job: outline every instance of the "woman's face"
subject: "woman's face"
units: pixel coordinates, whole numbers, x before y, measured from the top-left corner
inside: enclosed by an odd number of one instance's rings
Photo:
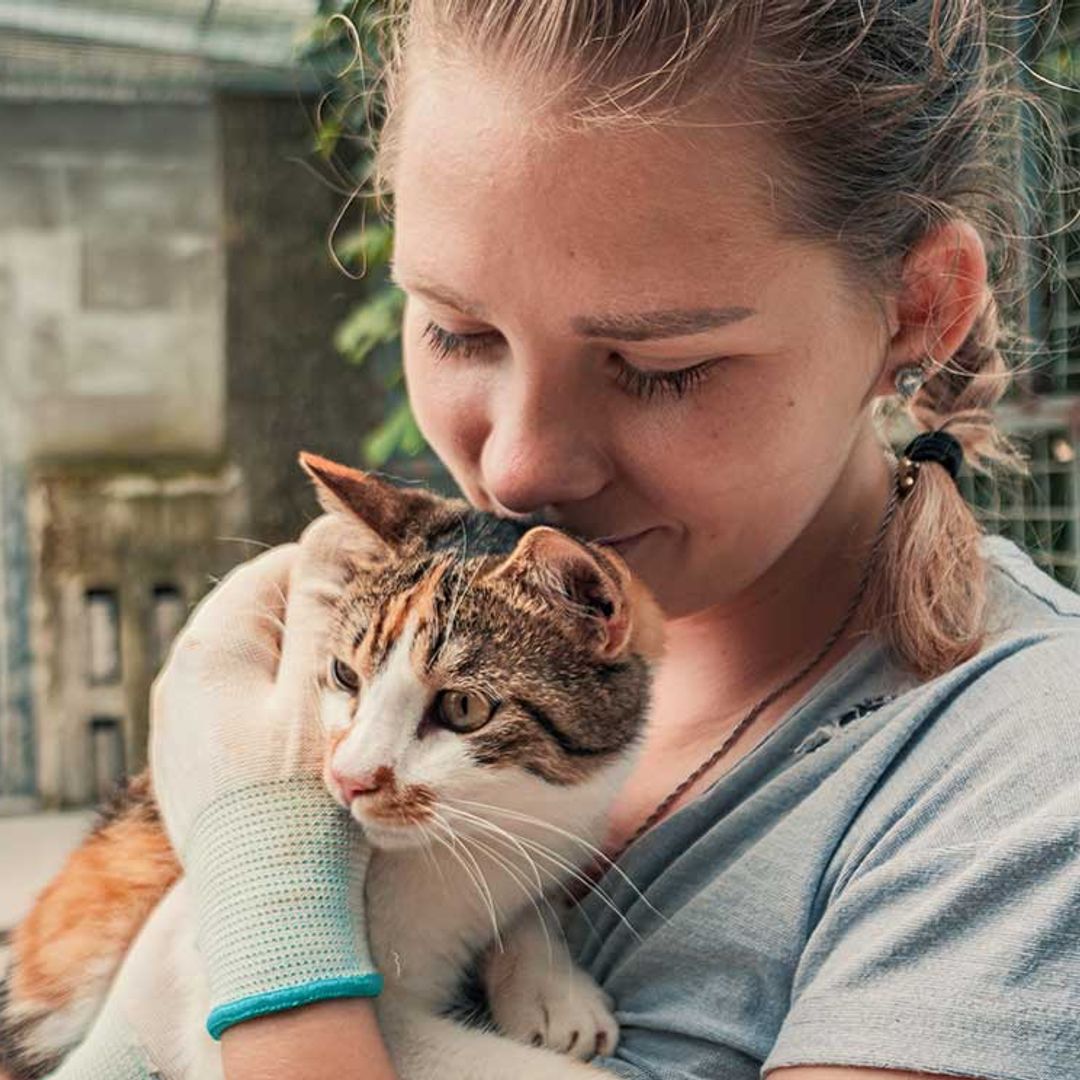
[[[878,392],[888,332],[872,305],[851,295],[830,252],[776,236],[769,196],[779,173],[754,127],[565,132],[544,125],[512,86],[463,69],[432,66],[411,78],[394,172],[396,217],[395,277],[408,294],[404,330],[405,367],[412,407],[427,439],[473,504],[502,514],[538,513],[592,537],[620,538],[617,547],[674,616],[732,599],[764,574],[818,516],[859,455],[881,454],[869,433],[869,400]]]

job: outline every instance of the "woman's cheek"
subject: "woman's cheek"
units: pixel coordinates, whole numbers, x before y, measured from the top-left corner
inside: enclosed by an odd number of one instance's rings
[[[467,492],[474,485],[470,482],[477,471],[480,455],[489,425],[487,414],[487,393],[483,379],[477,377],[467,364],[450,358],[436,358],[421,340],[414,338],[405,342],[403,352],[406,387],[413,415],[426,441],[449,469],[460,486]]]

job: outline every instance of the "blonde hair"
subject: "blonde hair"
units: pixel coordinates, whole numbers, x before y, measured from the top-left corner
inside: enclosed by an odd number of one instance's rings
[[[946,426],[962,442],[968,466],[979,472],[1026,469],[1018,449],[996,428],[992,410],[1011,378],[1004,350],[1027,342],[1026,334],[1005,331],[1001,312],[1024,292],[1023,196],[1018,185],[1017,130],[1023,105],[1047,121],[1044,104],[1015,82],[1007,5],[1001,11],[1000,44],[991,33],[991,5],[973,0],[522,0],[386,0],[379,25],[381,126],[374,171],[377,192],[392,192],[401,99],[415,42],[434,47],[438,56],[513,72],[518,84],[544,88],[568,121],[579,125],[654,124],[686,114],[687,108],[718,99],[766,128],[782,158],[777,194],[779,225],[788,235],[832,246],[854,291],[877,299],[899,286],[904,255],[937,224],[964,217],[978,229],[986,245],[992,280],[979,315],[960,349],[937,364],[906,410],[916,430]],[[914,489],[895,512],[867,598],[868,625],[909,669],[926,678],[944,672],[979,651],[986,633],[987,591],[980,525],[944,468],[924,464]]]

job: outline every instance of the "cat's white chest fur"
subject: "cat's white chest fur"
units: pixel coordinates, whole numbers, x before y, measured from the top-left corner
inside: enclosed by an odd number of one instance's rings
[[[407,995],[432,1007],[441,1007],[451,1000],[470,961],[493,937],[493,927],[478,887],[449,854],[431,850],[424,852],[373,853],[367,877],[365,908],[368,914],[368,936],[376,965],[385,978],[385,993]],[[503,913],[519,908],[522,898],[508,905],[503,884],[488,866],[479,865],[480,872],[487,871],[488,889],[500,895]]]

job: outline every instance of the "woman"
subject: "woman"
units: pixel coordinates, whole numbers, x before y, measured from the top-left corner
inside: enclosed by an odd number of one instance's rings
[[[1022,1080],[1073,1075],[1079,1067],[1080,749],[1073,712],[1080,667],[1079,602],[1006,541],[983,538],[953,481],[958,452],[974,467],[1018,461],[986,411],[1006,389],[995,287],[988,284],[986,245],[1010,214],[1007,177],[994,173],[999,100],[988,82],[987,10],[971,0],[746,0],[621,4],[531,0],[419,0],[398,4],[379,173],[396,197],[395,276],[408,295],[403,345],[412,405],[423,432],[473,504],[507,515],[537,513],[614,544],[662,601],[669,639],[646,749],[613,814],[609,847],[638,884],[672,920],[636,941],[593,909],[601,940],[568,925],[580,961],[615,998],[623,1037],[617,1052],[592,1064],[619,1076],[866,1080],[930,1074]],[[222,1041],[228,1076],[394,1077],[361,983],[365,958],[317,958],[285,988],[317,989],[229,1025]],[[194,793],[179,731],[196,716],[207,731],[272,721],[282,710],[231,710],[195,663],[158,684],[155,726],[173,754],[156,754],[155,777],[173,838],[196,879],[243,871],[235,850],[190,834],[199,810],[248,778],[243,762],[217,762],[216,790]],[[288,580],[288,550],[244,568],[204,606],[198,643],[221,684],[281,686],[287,677],[244,647],[266,632],[250,612]],[[881,404],[899,399],[920,429],[949,432],[911,450],[919,466],[897,465],[874,428]],[[265,830],[291,828],[288,807],[271,807],[232,848],[256,851]],[[262,932],[269,968],[292,932],[271,911]],[[252,970],[244,986],[282,990],[273,973]]]

